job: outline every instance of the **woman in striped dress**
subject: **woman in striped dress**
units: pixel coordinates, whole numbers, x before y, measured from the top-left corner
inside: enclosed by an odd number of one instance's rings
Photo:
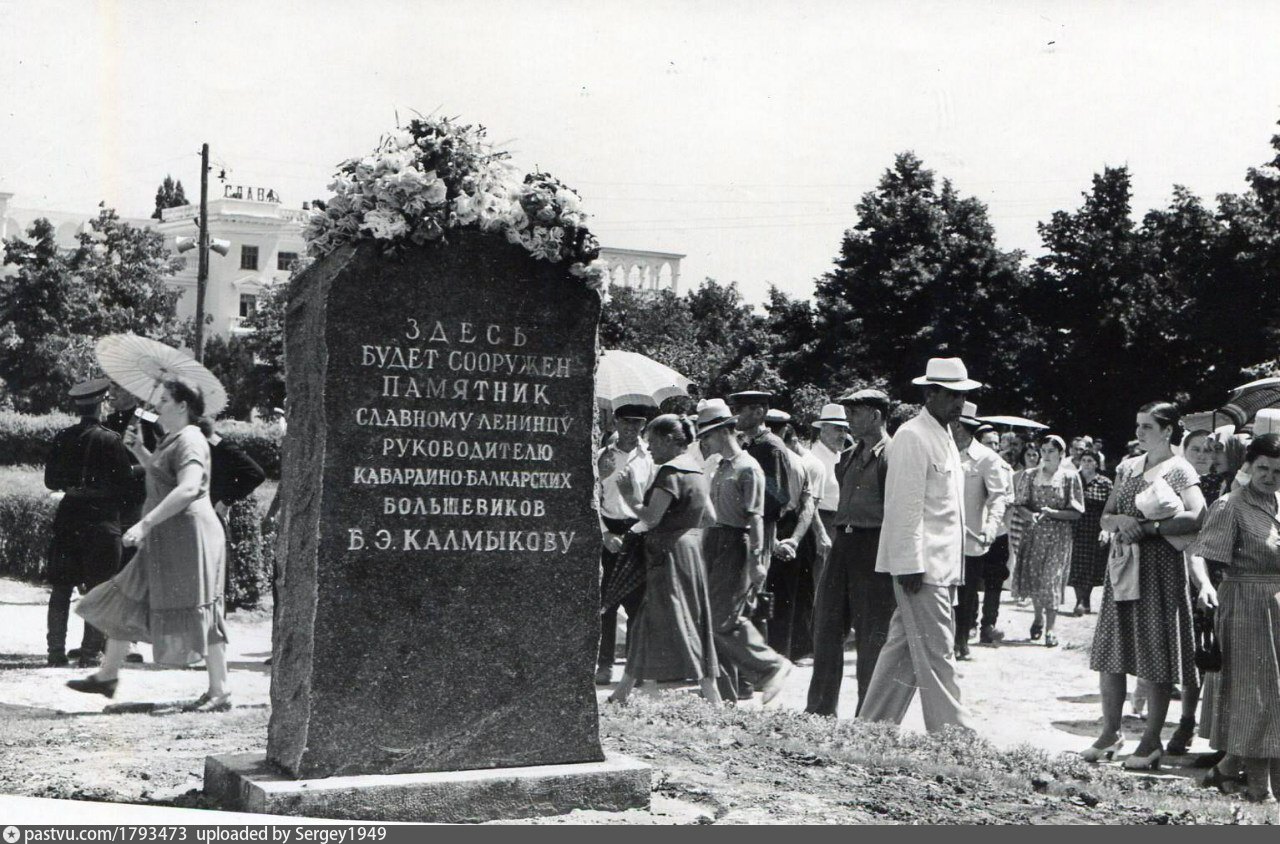
[[[1243,757],[1249,798],[1258,801],[1268,798],[1268,779],[1273,792],[1280,792],[1280,563],[1280,437],[1268,433],[1253,440],[1245,454],[1250,483],[1226,497],[1213,509],[1194,550],[1196,556],[1225,565],[1224,578],[1218,591],[1205,579],[1200,590],[1200,600],[1207,606],[1217,606],[1217,629],[1222,656],[1212,740],[1214,746],[1232,756]],[[1210,779],[1217,783],[1234,777],[1234,771],[1217,768],[1210,771]]]

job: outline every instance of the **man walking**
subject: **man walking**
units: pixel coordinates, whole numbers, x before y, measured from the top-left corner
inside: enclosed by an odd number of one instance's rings
[[[960,458],[964,481],[965,536],[964,541],[965,566],[963,583],[957,590],[955,653],[957,661],[970,659],[968,637],[978,622],[978,589],[983,586],[985,593],[982,642],[996,644],[995,616],[1003,583],[1008,574],[1007,560],[1008,554],[1007,533],[1002,532],[1004,515],[1012,492],[1012,474],[1000,455],[976,439],[985,426],[976,418],[977,408],[973,403],[965,401],[959,422],[953,426],[953,434]],[[988,606],[994,594],[994,607]],[[987,610],[993,610],[988,623]]]
[[[813,567],[816,547],[811,531],[816,518],[816,491],[822,483],[822,466],[803,449],[795,433],[790,414],[776,409],[769,409],[765,424],[784,444],[788,461],[788,485],[791,493],[789,507],[780,518],[766,588],[774,600],[772,618],[768,628],[768,642],[771,647],[793,661],[810,656],[812,652]]]
[[[751,694],[739,694],[740,680],[759,682],[765,705],[778,694],[793,664],[768,646],[746,615],[748,602],[765,579],[767,569],[764,540],[765,476],[756,460],[744,451],[732,431],[737,420],[723,401],[712,399],[699,409],[697,429],[700,448],[705,456],[721,455],[710,483],[710,497],[717,522],[705,532],[704,549],[716,649],[723,670],[720,691],[725,700],[743,699]]]
[[[900,428],[887,448],[888,468],[885,483],[884,521],[878,549],[876,570],[894,575],[893,588],[897,606],[859,717],[871,721],[887,721],[900,724],[918,688],[921,695],[926,730],[934,732],[948,725],[970,727],[970,717],[960,701],[953,656],[955,629],[953,611],[955,588],[963,581],[964,523],[964,485],[959,453],[949,427],[959,420],[967,392],[983,386],[970,378],[960,358],[933,358],[927,363],[926,374],[912,381],[924,387],[924,410]]]
[[[49,549],[48,578],[52,586],[47,617],[48,666],[66,666],[69,660],[65,650],[71,595],[77,585],[89,589],[114,576],[119,571],[122,550],[120,513],[123,502],[135,497],[130,482],[130,456],[119,436],[101,425],[101,406],[111,384],[106,378],[78,383],[67,393],[79,411],[80,421],[55,436],[45,468],[45,487],[64,493],[57,507],[51,529],[52,537]],[[77,661],[82,668],[97,664],[106,642],[101,632],[86,623]]]
[[[858,710],[862,708],[895,609],[892,576],[875,570],[884,512],[884,493],[887,468],[889,397],[879,390],[866,389],[849,393],[839,399],[846,411],[847,429],[856,439],[855,446],[843,454],[836,469],[839,491],[832,548],[817,584],[814,615],[814,667],[806,708],[808,713],[836,716],[844,670],[844,642],[851,625],[854,631],[857,656]]]
[[[617,441],[604,447],[597,456],[599,508],[603,544],[601,587],[608,582],[618,562],[624,539],[638,520],[635,513],[618,489],[618,480],[625,475],[629,477],[632,487],[643,494],[654,476],[654,464],[640,435],[647,420],[646,408],[639,405],[622,405],[614,411]],[[602,685],[611,683],[615,656],[617,621],[617,607],[613,607],[601,615],[601,633],[595,682]],[[642,597],[642,590],[635,590],[620,602],[630,620],[636,616]]]

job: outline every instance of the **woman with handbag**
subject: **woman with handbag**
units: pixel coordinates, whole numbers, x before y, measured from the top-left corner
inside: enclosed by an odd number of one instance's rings
[[[1122,461],[1101,521],[1102,529],[1115,533],[1118,542],[1131,546],[1130,565],[1136,562],[1136,574],[1126,567],[1123,584],[1137,586],[1136,598],[1126,589],[1118,601],[1114,588],[1121,573],[1112,568],[1106,580],[1091,656],[1091,668],[1099,672],[1104,726],[1097,741],[1080,755],[1089,762],[1112,757],[1123,748],[1122,712],[1128,674],[1149,682],[1150,708],[1145,731],[1133,755],[1124,761],[1126,769],[1158,769],[1163,750],[1160,735],[1174,685],[1194,676],[1194,646],[1184,553],[1188,535],[1198,532],[1205,503],[1197,485],[1198,475],[1186,460],[1173,454],[1172,447],[1181,442],[1183,431],[1177,406],[1165,401],[1144,405],[1136,415],[1136,436],[1145,453]],[[1177,512],[1161,519],[1148,516],[1168,501],[1176,502]]]
[[[1051,434],[1041,444],[1041,461],[1038,470],[1027,470],[1022,480],[1024,486],[1016,506],[1026,511],[1020,516],[1025,525],[1019,548],[1019,563],[1015,571],[1013,583],[1015,597],[1030,597],[1033,603],[1034,617],[1030,632],[1031,640],[1038,640],[1043,632],[1046,647],[1055,647],[1058,643],[1054,629],[1057,606],[1062,596],[1064,578],[1070,568],[1072,551],[1072,523],[1080,519],[1086,509],[1079,473],[1065,460],[1066,446],[1062,438]]]
[[[629,475],[621,477],[617,488],[648,529],[644,534],[644,557],[647,565],[645,592],[636,617],[629,627],[627,667],[610,701],[623,704],[637,681],[669,681],[698,680],[705,699],[715,703],[721,702],[716,685],[718,669],[705,564],[702,553],[702,529],[713,522],[707,479],[694,458],[685,451],[696,439],[692,421],[671,413],[657,417],[647,426],[647,438],[657,473],[643,500]]]
[[[1221,786],[1239,776],[1233,757],[1242,757],[1247,779],[1247,798],[1259,802],[1268,799],[1268,779],[1273,792],[1280,793],[1280,534],[1280,436],[1267,433],[1253,440],[1245,451],[1249,483],[1223,499],[1214,508],[1193,550],[1198,557],[1224,565],[1224,578],[1217,592],[1207,578],[1201,581],[1199,600],[1207,608],[1217,607],[1217,634],[1222,657],[1216,694],[1216,714],[1210,743],[1228,755],[1208,775],[1205,784]]]

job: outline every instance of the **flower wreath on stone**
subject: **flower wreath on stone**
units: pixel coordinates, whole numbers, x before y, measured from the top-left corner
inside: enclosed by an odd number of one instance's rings
[[[536,259],[569,264],[569,272],[593,289],[604,291],[608,265],[598,257],[599,245],[588,229],[578,194],[547,173],[536,172],[519,179],[506,154],[485,141],[485,128],[459,124],[447,118],[422,117],[384,138],[370,155],[343,161],[329,187],[334,196],[311,216],[305,232],[310,257],[318,258],[345,244],[369,239],[386,241],[389,246],[445,240],[448,230],[468,227],[502,234],[509,242],[522,246]]]

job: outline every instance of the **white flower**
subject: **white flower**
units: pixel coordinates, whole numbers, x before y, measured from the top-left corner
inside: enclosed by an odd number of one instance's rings
[[[399,129],[392,133],[391,140],[398,149],[406,149],[415,145],[415,140],[412,132],[406,129]]]

